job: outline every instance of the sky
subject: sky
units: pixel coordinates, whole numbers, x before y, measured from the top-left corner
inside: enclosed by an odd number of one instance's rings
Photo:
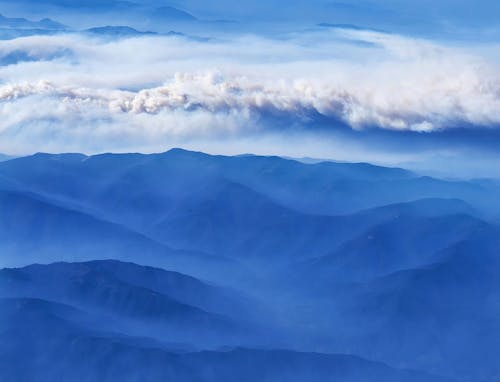
[[[237,8],[227,1],[203,2],[197,0],[151,1],[136,3],[46,0],[35,3],[0,2],[0,11],[5,17],[50,18],[65,24],[66,29],[57,33],[14,31],[12,25],[0,24],[0,54],[0,152],[12,155],[24,155],[39,151],[60,152],[160,152],[176,146],[223,154],[254,153],[368,162],[404,167],[450,177],[500,177],[498,145],[500,141],[500,53],[495,22],[500,12],[500,6],[491,1],[355,1],[290,1],[285,8],[280,1],[243,2]],[[127,38],[84,32],[88,27],[125,25],[158,34],[137,34]],[[26,37],[11,38],[14,32]],[[172,30],[182,34],[166,34]]]

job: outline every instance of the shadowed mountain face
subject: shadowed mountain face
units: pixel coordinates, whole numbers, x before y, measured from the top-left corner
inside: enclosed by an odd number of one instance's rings
[[[1,15],[0,16],[0,28],[40,29],[57,30],[61,30],[66,29],[66,26],[47,18],[37,21],[31,21],[24,18],[11,18]]]
[[[101,35],[115,37],[133,37],[147,35],[155,35],[155,33],[146,31],[146,32],[139,31],[133,28],[125,26],[105,26],[103,27],[97,27],[86,29],[84,32],[88,34],[95,35]]]
[[[0,259],[5,269],[0,270],[0,380],[74,380],[78,374],[82,380],[271,381],[401,381],[493,381],[500,372],[494,355],[500,350],[498,319],[500,286],[496,276],[500,270],[500,232],[496,224],[498,182],[488,181],[455,182],[425,177],[404,170],[361,164],[329,163],[307,164],[275,157],[240,156],[236,157],[213,156],[176,149],[162,154],[134,154],[86,156],[81,154],[37,155],[0,162]],[[28,367],[19,367],[28,358]]]
[[[482,212],[484,203],[496,196],[496,189],[472,183],[449,182],[417,176],[404,170],[384,168],[363,164],[324,163],[309,165],[274,157],[219,157],[173,149],[165,154],[149,155],[104,155],[89,157],[78,155],[54,155],[40,154],[30,157],[17,159],[0,164],[0,182],[7,189],[28,191],[44,198],[47,202],[63,206],[121,226],[137,232],[163,245],[246,260],[257,259],[273,263],[275,258],[301,259],[325,255],[377,225],[385,223],[399,214],[405,215],[405,208],[413,208],[413,212],[445,210],[450,205],[448,213],[474,213],[473,208],[460,201],[429,201],[413,207],[395,206],[388,210],[376,209],[358,215],[352,213],[361,209],[426,198],[462,198]],[[425,223],[422,218],[419,222],[408,222],[407,226],[418,225],[421,229],[429,223],[439,225],[446,230],[455,228],[435,219]],[[388,227],[386,237],[395,233]],[[9,208],[16,209],[16,203],[9,203]],[[426,229],[438,232],[440,227]],[[414,231],[413,236],[416,241],[419,233]]]
[[[123,219],[126,213],[143,215],[150,212],[149,218],[159,218],[175,203],[190,201],[194,198],[211,200],[224,181],[249,188],[286,207],[306,213],[329,214],[351,213],[363,209],[389,204],[427,198],[457,198],[482,206],[492,199],[494,191],[485,185],[471,182],[453,182],[418,176],[405,170],[379,167],[366,164],[350,164],[327,162],[315,164],[307,164],[275,157],[240,156],[236,157],[210,156],[205,154],[175,149],[163,154],[144,155],[136,154],[107,154],[89,157],[74,154],[64,155],[40,154],[3,163],[0,169],[1,174],[35,191],[75,200],[80,203],[98,207]]]
[[[101,260],[84,263],[55,263],[51,265],[31,265],[24,268],[12,269],[4,269],[0,271],[0,279],[3,285],[2,292],[11,295],[28,295],[39,298],[48,297],[66,302],[74,300],[83,305],[87,303],[94,304],[100,304],[101,294],[94,295],[102,286],[119,292],[115,295],[120,296],[120,289],[135,290],[139,294],[147,292],[152,296],[157,296],[161,294],[168,297],[167,303],[176,303],[181,302],[211,310],[211,306],[218,305],[213,301],[228,299],[230,294],[219,288],[204,283],[192,277],[178,273],[111,260]],[[116,305],[117,309],[127,310],[128,306],[120,306],[118,301]],[[102,306],[111,306],[105,300]],[[140,313],[131,308],[131,314]],[[142,299],[136,299],[139,304]]]
[[[0,191],[0,208],[2,212],[0,220],[0,244],[6,263],[12,256],[20,256],[19,261],[23,262],[23,256],[30,260],[34,260],[33,256],[37,257],[44,254],[50,260],[51,254],[64,254],[67,259],[77,259],[81,256],[95,258],[98,254],[107,253],[109,257],[118,256],[126,258],[129,253],[140,254],[145,257],[149,254],[166,257],[174,251],[144,236],[117,224],[108,222],[80,212],[47,202],[33,194],[7,191]]]
[[[20,37],[40,35],[52,35],[58,33],[62,33],[70,29],[65,25],[49,18],[44,18],[37,21],[29,20],[25,18],[13,17],[8,17],[0,14],[0,40],[7,40]],[[0,65],[9,65],[24,61],[32,61],[36,60],[35,58],[30,56],[25,51],[20,51],[0,58]]]
[[[193,269],[197,275],[225,272],[228,268],[235,272],[232,262],[222,257],[197,252],[174,249],[155,240],[118,223],[105,220],[89,213],[76,210],[71,204],[65,208],[64,203],[54,202],[30,192],[0,191],[0,249],[2,253],[1,263],[5,266],[27,265],[34,262],[69,261],[79,261],[93,259],[112,258],[168,267],[174,266],[181,270]]]
[[[136,22],[149,15],[155,15],[165,22],[193,22],[199,20],[235,20],[245,24],[257,24],[271,29],[283,24],[296,28],[318,24],[353,29],[383,30],[412,35],[430,35],[454,31],[461,28],[465,31],[480,26],[486,29],[492,29],[500,11],[499,5],[489,0],[481,0],[476,7],[467,1],[445,0],[438,2],[427,0],[410,3],[399,0],[353,0],[339,1],[317,0],[312,1],[290,0],[285,7],[279,0],[243,2],[237,7],[228,0],[221,0],[209,3],[199,0],[179,0],[168,2],[157,0],[78,0],[20,0],[12,4],[6,0],[1,0],[0,4],[18,12],[28,12],[40,15],[61,14],[74,19],[80,13],[84,12],[97,17],[106,14],[109,18],[122,16],[125,12],[131,22]]]
[[[487,380],[499,372],[498,364],[494,358],[487,356],[481,358],[473,349],[482,348],[485,354],[496,354],[500,348],[500,341],[497,316],[499,311],[498,298],[500,291],[500,284],[496,275],[500,265],[498,255],[500,247],[497,230],[483,224],[475,229],[468,237],[433,254],[434,263],[411,267],[359,282],[342,282],[352,270],[337,271],[332,264],[322,267],[318,264],[302,274],[310,272],[306,289],[309,300],[318,300],[310,304],[311,314],[323,314],[323,321],[319,332],[333,326],[342,327],[343,331],[333,335],[339,349],[346,348],[371,359],[392,359],[395,365],[406,365],[410,357],[415,368],[423,367],[430,372],[446,374],[453,368],[455,376],[468,380]],[[369,268],[370,259],[357,262],[365,267],[363,271]],[[381,267],[372,267],[379,271]],[[483,365],[477,370],[477,364]],[[326,277],[330,270],[330,278]]]
[[[407,215],[395,215],[393,219],[372,226],[360,235],[346,241],[338,249],[333,252],[309,261],[309,265],[315,279],[320,275],[326,278],[334,278],[338,281],[364,281],[399,270],[424,266],[441,260],[441,250],[448,248],[452,245],[467,239],[489,226],[482,221],[467,215],[457,215],[453,214],[439,217],[426,217]]]
[[[4,13],[8,15],[26,15],[34,19],[43,19],[39,21],[32,21],[22,18],[0,16],[0,28],[9,28],[13,33],[2,38],[8,38],[21,37],[23,31],[27,31],[26,35],[42,35],[52,31],[67,29],[64,25],[48,18],[53,16],[64,23],[71,26],[73,30],[92,28],[101,25],[107,25],[111,23],[140,29],[153,30],[157,32],[166,32],[172,28],[199,28],[200,22],[196,16],[185,10],[169,5],[162,1],[153,2],[141,1],[103,0],[105,1],[44,0],[40,1],[22,0],[15,2],[0,0],[0,5]]]
[[[171,345],[99,331],[72,321],[82,313],[67,306],[42,300],[21,298],[23,299],[0,299],[2,331],[0,335],[3,350],[9,350],[0,354],[0,378],[7,380],[28,381],[74,380],[89,381],[154,381],[163,380],[188,381],[214,381],[228,380],[251,381],[297,381],[311,380],[352,382],[357,381],[421,381],[444,382],[448,380],[423,373],[395,370],[383,364],[371,362],[352,356],[244,349],[196,352],[176,348]]]
[[[114,261],[96,261],[84,263],[55,263],[51,265],[33,265],[18,269],[4,269],[0,271],[0,298],[26,298],[53,301],[84,311],[88,321],[95,327],[109,332],[118,328],[131,334],[146,335],[158,339],[191,343],[197,341],[200,346],[231,344],[238,339],[243,342],[254,331],[247,321],[252,317],[245,310],[245,296],[221,288],[208,285],[194,278],[178,273]]]

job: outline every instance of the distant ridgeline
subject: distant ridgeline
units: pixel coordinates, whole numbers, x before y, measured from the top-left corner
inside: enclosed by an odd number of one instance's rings
[[[249,156],[216,156],[176,149],[160,154],[108,154],[92,156],[77,154],[41,154],[2,161],[0,167],[0,381],[287,381],[383,382],[419,381],[496,381],[500,372],[500,301],[500,230],[498,226],[500,184],[493,180],[449,181],[419,175],[402,169],[379,167],[364,163],[323,162],[311,164],[275,157]],[[129,29],[110,31],[129,34]]]

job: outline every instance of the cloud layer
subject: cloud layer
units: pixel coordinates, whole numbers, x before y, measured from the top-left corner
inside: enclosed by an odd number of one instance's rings
[[[203,137],[256,134],[276,129],[280,120],[303,129],[314,127],[316,119],[331,121],[332,129],[341,122],[356,130],[375,128],[404,131],[430,132],[458,127],[493,128],[500,125],[500,79],[495,56],[496,46],[477,48],[419,40],[375,32],[324,29],[272,40],[251,36],[223,37],[204,43],[179,37],[146,37],[118,40],[96,39],[79,35],[37,36],[0,42],[0,57],[20,57],[14,64],[0,66],[0,151],[12,151],[12,142],[19,142],[19,151],[40,147],[60,151],[66,146],[81,151],[123,150],[154,150],[172,139],[199,139]]]

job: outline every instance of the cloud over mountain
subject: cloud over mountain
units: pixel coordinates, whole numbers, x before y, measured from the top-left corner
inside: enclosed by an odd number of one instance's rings
[[[0,57],[30,57],[0,67],[0,110],[6,117],[0,123],[0,143],[20,137],[28,137],[35,145],[42,141],[47,149],[67,144],[83,150],[119,149],[112,145],[115,135],[125,136],[121,149],[154,148],[153,142],[179,136],[187,139],[220,134],[242,135],[276,128],[276,120],[292,121],[297,126],[312,126],[316,120],[328,121],[332,125],[342,123],[356,130],[375,128],[403,131],[429,132],[464,126],[494,127],[500,124],[500,106],[498,73],[491,45],[486,55],[480,48],[460,47],[371,31],[334,28],[330,30],[316,30],[279,39],[243,36],[200,42],[177,36],[159,36],[104,40],[76,34],[31,37],[0,42]],[[87,138],[96,144],[85,144]]]

